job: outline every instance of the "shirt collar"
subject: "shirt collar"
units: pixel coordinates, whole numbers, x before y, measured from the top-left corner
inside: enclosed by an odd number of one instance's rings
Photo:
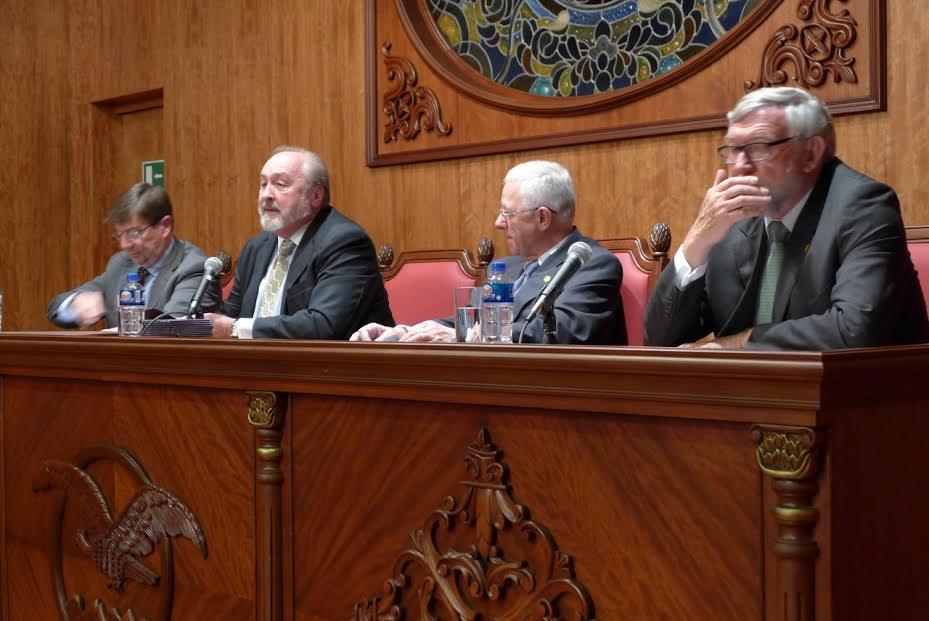
[[[541,267],[547,259],[566,243],[569,236],[567,236],[561,240],[541,255],[540,255],[536,261]]]
[[[813,190],[812,187],[788,212],[780,221],[787,228],[789,232],[792,232],[795,225]],[[766,230],[772,220],[770,217],[766,216],[764,218]]]

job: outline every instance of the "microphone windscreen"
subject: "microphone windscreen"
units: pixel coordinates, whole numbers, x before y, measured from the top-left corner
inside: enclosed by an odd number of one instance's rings
[[[568,252],[569,255],[573,255],[579,259],[583,266],[592,256],[592,249],[588,243],[580,241],[574,243],[569,247]]]
[[[209,257],[204,264],[204,271],[215,275],[221,271],[223,267],[223,261],[217,257]]]

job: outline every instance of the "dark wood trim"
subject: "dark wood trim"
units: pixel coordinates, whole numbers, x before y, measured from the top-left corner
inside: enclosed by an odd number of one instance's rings
[[[379,97],[377,86],[377,65],[379,45],[375,43],[377,38],[376,23],[376,6],[377,0],[366,0],[365,13],[365,38],[366,44],[365,85],[365,102],[366,120],[365,124],[366,144],[366,164],[370,167],[377,165],[379,145],[378,121]]]
[[[925,241],[929,241],[929,225],[915,225],[905,227],[907,242],[916,241],[920,242]]]
[[[91,102],[96,106],[114,115],[120,115],[158,108],[162,108],[164,97],[162,88],[154,89],[120,96],[108,99]]]
[[[565,98],[545,97],[522,92],[497,84],[478,73],[451,50],[429,13],[425,0],[394,0],[408,36],[420,54],[441,78],[461,93],[497,108],[524,114],[560,115],[569,114],[589,114],[633,101],[652,94],[687,79],[715,62],[734,47],[763,22],[783,0],[765,0],[742,22],[711,46],[698,54],[691,60],[659,77],[651,79],[641,84],[601,95]]]

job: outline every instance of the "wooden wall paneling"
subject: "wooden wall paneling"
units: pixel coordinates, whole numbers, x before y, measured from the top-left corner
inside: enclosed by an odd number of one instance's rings
[[[0,379],[0,620],[6,621],[9,615],[8,606],[7,560],[6,523],[6,488],[5,484],[6,476],[4,432],[5,422],[4,412],[3,379]]]
[[[44,318],[46,288],[60,289],[65,283],[69,256],[67,246],[61,242],[68,237],[69,199],[69,164],[66,143],[69,129],[67,119],[69,53],[67,44],[67,8],[58,2],[12,0],[4,3],[0,34],[3,50],[0,56],[0,143],[4,146],[0,153],[0,201],[5,207],[0,218],[0,289],[4,296],[4,331],[28,329],[48,325]]]

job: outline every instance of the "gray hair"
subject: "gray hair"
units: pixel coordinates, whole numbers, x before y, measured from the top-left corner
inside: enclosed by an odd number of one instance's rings
[[[324,192],[323,201],[324,205],[328,205],[330,198],[330,190],[328,169],[320,156],[313,152],[305,148],[287,145],[282,145],[275,148],[271,153],[271,157],[280,153],[299,153],[304,155],[304,159],[302,170],[307,186],[307,191],[317,184],[324,188]]]
[[[527,211],[544,206],[557,215],[564,224],[571,224],[574,220],[576,195],[571,175],[563,166],[555,162],[536,160],[522,163],[510,169],[503,180],[504,185],[515,183],[519,184],[523,210]]]
[[[727,115],[729,123],[735,123],[759,109],[767,107],[777,107],[783,109],[786,117],[789,131],[793,136],[806,138],[821,135],[827,143],[827,155],[834,155],[836,146],[835,132],[830,113],[823,102],[816,96],[802,89],[791,87],[768,87],[752,91],[742,97]]]

